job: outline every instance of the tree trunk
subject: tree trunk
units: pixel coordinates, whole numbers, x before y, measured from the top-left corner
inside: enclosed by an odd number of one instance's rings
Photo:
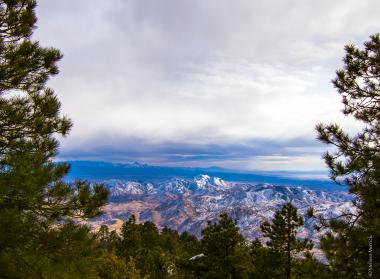
[[[286,274],[286,278],[289,279],[291,278],[291,263],[290,246],[290,241],[288,241],[287,246],[287,259]]]
[[[287,259],[286,274],[286,278],[289,279],[291,278],[291,246],[290,248],[291,242],[290,244],[291,238],[291,218],[289,210],[288,209],[287,216],[287,224],[288,228],[287,243]]]

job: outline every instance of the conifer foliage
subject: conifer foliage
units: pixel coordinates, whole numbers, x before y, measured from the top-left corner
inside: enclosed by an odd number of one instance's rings
[[[240,234],[239,229],[234,221],[225,213],[220,215],[220,218],[218,222],[214,223],[209,222],[207,227],[202,232],[201,248],[204,255],[204,257],[199,260],[203,265],[203,267],[207,267],[202,275],[206,278],[243,278],[247,273],[248,266],[247,261],[249,261],[248,250],[244,237]]]
[[[357,214],[345,213],[339,220],[332,220],[327,225],[333,231],[321,240],[322,247],[336,272],[346,278],[367,278],[375,270],[379,270],[379,261],[373,260],[380,258],[380,250],[372,247],[379,247],[380,239],[380,37],[378,33],[370,37],[368,41],[364,43],[364,48],[360,49],[354,45],[349,45],[345,47],[346,54],[343,60],[344,64],[343,69],[338,70],[333,83],[342,97],[343,106],[343,114],[352,116],[363,124],[363,130],[353,136],[344,131],[336,124],[325,125],[321,124],[317,125],[318,138],[323,142],[335,146],[335,152],[331,153],[327,152],[324,157],[330,170],[332,179],[347,184],[350,190],[356,197],[354,204],[357,209]],[[370,257],[372,260],[371,266],[369,266]]]
[[[136,218],[132,215],[127,222],[123,223],[120,239],[114,242],[116,248],[115,252],[119,259],[123,259],[127,263],[133,262],[139,276],[147,278],[194,278],[189,274],[185,273],[190,271],[184,267],[188,267],[189,259],[200,252],[200,242],[196,238],[185,233],[180,235],[177,231],[164,227],[160,233],[157,228],[153,223],[148,221],[140,224],[136,223]]]
[[[291,278],[292,256],[301,252],[309,250],[313,248],[312,242],[308,239],[301,240],[297,238],[298,229],[304,225],[304,222],[302,217],[298,215],[297,209],[290,203],[286,203],[281,210],[275,212],[275,214],[272,223],[265,222],[261,225],[261,229],[265,237],[269,238],[267,246],[279,255],[277,256],[284,259],[282,264],[284,267],[286,278]]]
[[[51,276],[50,271],[45,271],[48,267],[70,262],[69,254],[65,255],[65,260],[58,260],[63,255],[58,252],[61,246],[62,251],[69,252],[62,245],[65,241],[74,242],[83,237],[91,241],[91,237],[85,233],[86,229],[64,221],[69,217],[84,218],[100,215],[99,207],[107,200],[108,192],[102,185],[93,185],[80,181],[71,184],[65,183],[62,179],[69,169],[69,165],[52,163],[52,160],[58,151],[57,136],[66,136],[71,128],[71,121],[61,114],[61,105],[54,91],[46,86],[47,79],[58,73],[57,63],[62,56],[58,49],[41,47],[39,43],[31,39],[36,20],[35,12],[36,2],[32,0],[0,0],[0,267],[0,277],[5,278],[34,277]],[[47,238],[53,243],[46,243]],[[78,252],[74,258],[80,255]]]

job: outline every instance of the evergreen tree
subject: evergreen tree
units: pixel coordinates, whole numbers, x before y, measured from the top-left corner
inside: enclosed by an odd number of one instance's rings
[[[264,246],[261,244],[260,240],[256,239],[251,243],[250,249],[251,267],[249,271],[250,278],[264,279],[269,278],[279,278],[283,277],[283,270],[280,268],[283,264],[282,254],[277,251]]]
[[[202,275],[202,278],[246,278],[248,273],[249,257],[249,252],[248,248],[245,244],[245,240],[239,232],[239,229],[236,224],[226,213],[220,215],[220,220],[216,223],[209,222],[207,227],[202,231],[201,248],[204,256],[194,261],[193,267],[198,274]]]
[[[298,229],[304,225],[303,218],[298,215],[297,209],[290,203],[286,203],[281,210],[275,212],[272,222],[273,223],[265,222],[261,225],[261,229],[265,237],[269,238],[267,245],[280,256],[282,255],[286,258],[284,262],[286,278],[291,278],[292,260],[292,255],[312,249],[313,245],[309,239],[299,240],[296,235]]]
[[[293,271],[292,278],[303,279],[315,278],[322,279],[327,279],[336,278],[329,267],[313,257],[311,253],[306,253],[305,258],[298,258],[294,259],[293,266],[294,266]]]
[[[141,272],[141,274],[150,278],[168,278],[171,264],[169,256],[168,258],[161,246],[160,237],[157,227],[151,222],[146,222],[138,225],[134,215],[132,215],[127,222],[124,223],[121,232],[121,240],[117,248],[117,255],[124,259],[126,261],[134,260],[136,264],[136,268]]]
[[[103,279],[147,279],[150,277],[146,276],[142,277],[139,270],[136,268],[136,264],[135,260],[131,257],[127,262],[121,258],[117,257],[116,255],[111,253],[111,254],[104,255],[101,259],[101,261],[96,263],[99,271],[98,276]]]
[[[78,237],[91,246],[92,241],[84,241],[92,238],[88,230],[67,222],[69,217],[82,218],[94,217],[101,213],[99,208],[107,200],[108,192],[102,185],[92,185],[86,182],[65,183],[62,179],[69,169],[67,164],[56,164],[51,161],[58,152],[58,143],[56,136],[67,136],[72,123],[60,113],[60,103],[52,89],[45,87],[49,77],[58,73],[57,62],[62,56],[58,49],[41,47],[38,42],[32,41],[31,37],[36,21],[35,10],[36,2],[32,0],[0,0],[0,267],[0,278],[39,278],[50,269],[51,273],[48,277],[53,277],[54,272],[70,273],[70,269],[59,269],[56,263],[74,264],[75,259],[68,253],[65,261],[61,261],[63,253],[69,252],[61,243],[75,242]],[[59,236],[62,242],[54,241]]]
[[[187,232],[183,232],[180,236],[179,239],[181,246],[181,253],[187,258],[191,256],[197,255],[197,254],[201,253],[201,244],[199,240],[193,235],[188,234]]]
[[[121,240],[117,248],[117,253],[119,255],[127,260],[131,257],[135,257],[143,245],[141,236],[140,227],[136,222],[135,216],[133,214],[126,223],[124,223],[121,230]]]
[[[354,203],[357,209],[357,214],[344,213],[340,219],[332,220],[327,225],[332,232],[322,239],[321,244],[326,255],[337,274],[345,278],[362,278],[369,277],[375,270],[379,271],[379,261],[372,260],[372,266],[369,266],[370,257],[374,259],[380,259],[380,249],[375,249],[380,244],[380,38],[378,34],[370,37],[369,41],[364,43],[364,48],[360,49],[352,44],[345,47],[346,54],[343,60],[345,66],[336,72],[336,78],[332,81],[342,98],[344,114],[352,116],[364,125],[362,131],[352,136],[345,132],[336,124],[325,125],[320,124],[316,127],[319,140],[336,148],[334,153],[327,152],[324,156],[325,161],[330,170],[331,178],[339,183],[343,183],[349,186],[349,191],[356,196]]]

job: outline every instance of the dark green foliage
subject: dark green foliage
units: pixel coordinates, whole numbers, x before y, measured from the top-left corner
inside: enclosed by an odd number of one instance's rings
[[[0,267],[0,278],[53,278],[83,278],[83,274],[93,277],[93,269],[89,263],[95,250],[93,235],[89,233],[89,229],[70,222],[68,217],[85,218],[97,216],[101,213],[99,207],[104,204],[108,196],[108,191],[101,185],[94,185],[81,181],[69,184],[61,181],[69,169],[68,165],[52,163],[52,160],[58,151],[58,142],[55,136],[67,136],[72,123],[60,113],[61,105],[54,92],[45,85],[49,77],[58,73],[57,62],[62,56],[57,49],[40,47],[39,43],[30,40],[36,22],[35,11],[36,2],[31,0],[9,0],[0,2]]]
[[[334,273],[336,278],[366,278],[368,274],[368,262],[369,256],[368,252],[369,246],[369,240],[360,227],[349,227],[344,222],[340,222],[340,224],[332,224],[335,222],[330,222],[330,226],[334,233],[329,233],[321,239],[321,247],[333,268]]]
[[[250,248],[251,250],[250,254],[252,262],[252,265],[250,271],[250,278],[260,278],[264,279],[269,278],[286,278],[286,274],[284,271],[284,263],[286,260],[286,253],[280,252],[268,247],[264,247],[259,240],[255,239],[252,243]],[[292,258],[291,269],[291,277],[294,278],[304,279],[315,278],[325,279],[334,278],[328,266],[323,264],[314,258],[310,253],[306,252],[303,258],[299,256]]]
[[[16,243],[11,239],[12,244],[7,246],[0,254],[1,278],[95,278],[97,273],[93,265],[98,257],[95,247],[95,237],[89,233],[89,228],[76,225],[71,222],[67,222],[62,226],[55,228],[46,228],[28,223],[29,226],[25,226],[25,220],[23,220],[23,230],[17,232],[17,239],[21,243]]]
[[[110,253],[115,253],[118,244],[121,239],[119,235],[114,231],[110,232],[107,226],[106,225],[102,225],[99,229],[96,234],[96,237],[98,241],[98,245],[101,249]]]
[[[220,220],[216,223],[209,222],[207,227],[202,231],[201,250],[204,256],[193,260],[189,263],[189,267],[196,278],[248,278],[249,258],[249,249],[245,244],[245,240],[239,232],[239,229],[234,221],[226,214],[220,214]]]
[[[101,227],[97,234],[98,244],[102,252],[98,267],[99,273],[103,278],[127,278],[126,274],[132,278],[148,277],[153,278],[286,278],[286,249],[283,244],[289,239],[291,240],[292,265],[292,278],[331,278],[330,269],[316,260],[307,252],[302,259],[299,253],[310,248],[311,244],[308,240],[302,241],[293,238],[295,231],[302,222],[302,218],[293,214],[297,210],[287,205],[283,207],[291,210],[291,228],[290,239],[287,233],[283,233],[283,227],[279,230],[275,229],[274,234],[279,231],[275,238],[277,245],[268,247],[264,246],[257,239],[249,246],[240,233],[236,224],[227,214],[222,214],[219,221],[215,223],[209,222],[207,227],[202,231],[202,237],[200,241],[187,233],[179,235],[177,231],[164,227],[160,232],[152,222],[138,223],[133,215],[123,225],[120,236],[108,230],[105,226]],[[283,216],[281,210],[276,215]],[[297,258],[292,256],[297,253]]]
[[[187,234],[180,235],[175,231],[165,227],[160,233],[152,222],[146,222],[141,224],[137,224],[134,216],[131,217],[123,226],[121,232],[121,239],[117,243],[116,254],[126,262],[133,260],[136,270],[144,276],[149,276],[149,278],[180,278],[185,277],[182,268],[185,262],[195,253],[199,253],[199,241],[194,237]]]
[[[100,278],[113,279],[138,279],[142,278],[139,271],[136,267],[135,260],[131,257],[127,260],[122,257],[116,256],[117,250],[120,246],[121,238],[114,230],[110,232],[107,226],[101,226],[96,235],[97,241],[97,245],[96,249],[101,253],[97,260],[92,263],[94,267],[97,271],[97,273]]]
[[[313,245],[309,239],[299,240],[296,235],[299,228],[304,225],[303,218],[299,216],[296,208],[290,203],[286,203],[281,210],[275,212],[272,222],[273,223],[265,222],[261,225],[261,229],[265,237],[270,238],[267,242],[268,247],[273,250],[273,252],[278,254],[278,258],[282,259],[282,265],[277,268],[283,268],[283,274],[286,274],[286,278],[291,278],[292,260],[293,255],[312,249]]]
[[[302,259],[294,259],[293,263],[292,272],[292,278],[303,279],[316,278],[320,279],[324,279],[339,278],[335,276],[334,275],[329,267],[324,264],[323,264],[314,258],[313,258],[311,254],[306,254],[306,257]]]
[[[281,253],[273,249],[269,249],[268,247],[264,247],[258,239],[257,239],[252,242],[250,249],[251,266],[250,273],[250,278],[263,278],[261,279],[270,278],[284,278],[284,271],[282,267],[284,264],[284,257],[283,253]]]
[[[318,137],[322,142],[333,145],[337,150],[333,153],[326,153],[324,157],[327,165],[330,169],[332,179],[343,182],[348,185],[351,193],[355,194],[357,198],[354,203],[357,207],[357,214],[343,214],[342,218],[323,224],[328,226],[333,232],[322,239],[322,247],[337,274],[343,278],[365,278],[369,276],[370,267],[368,262],[371,255],[373,260],[372,267],[372,272],[379,271],[379,264],[380,252],[378,248],[380,241],[380,97],[380,35],[372,35],[370,40],[364,43],[364,48],[360,49],[353,45],[346,46],[346,55],[343,60],[344,64],[343,69],[337,71],[337,75],[333,82],[342,98],[344,114],[352,116],[363,123],[364,128],[357,134],[352,136],[345,132],[336,124],[325,125],[321,124],[317,125]],[[369,252],[370,248],[369,239],[371,239],[373,248],[372,256]]]
[[[50,161],[58,152],[58,143],[55,136],[59,135],[66,136],[71,126],[71,122],[60,114],[60,104],[53,90],[45,87],[45,83],[50,76],[58,73],[57,62],[62,56],[57,49],[39,47],[38,43],[29,40],[36,20],[34,12],[35,1],[0,1],[0,157],[0,209],[16,209],[21,213],[38,215],[38,218],[44,218],[50,221],[54,221],[66,216],[81,217],[94,217],[100,213],[98,209],[105,201],[107,197],[107,191],[100,185],[92,186],[84,182],[78,182],[70,185],[62,182],[61,178],[68,172],[69,166],[62,164],[54,164]]]
[[[36,21],[35,11],[36,1],[32,0],[27,0],[23,1],[17,0],[0,1],[0,51],[1,55],[0,70],[0,95],[9,90],[13,90],[17,89],[26,92],[36,92],[44,88],[45,83],[50,76],[58,73],[58,69],[56,63],[62,56],[58,50],[51,48],[41,48],[38,43],[30,40]]]
[[[186,232],[185,232],[180,235],[180,241],[183,248],[182,248],[184,255],[185,258],[191,257],[195,255],[201,251],[201,244],[195,236],[191,235]]]

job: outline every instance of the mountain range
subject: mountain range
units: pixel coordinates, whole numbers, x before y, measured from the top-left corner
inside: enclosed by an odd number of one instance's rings
[[[337,185],[327,180],[297,178],[297,173],[243,172],[239,172],[218,168],[176,168],[151,166],[139,163],[125,164],[117,164],[101,162],[71,162],[71,171],[66,179],[71,181],[74,177],[103,183],[109,188],[111,195],[108,203],[103,209],[105,213],[100,217],[90,220],[93,226],[107,225],[112,229],[120,229],[121,225],[133,214],[138,222],[153,221],[160,229],[167,226],[180,232],[186,231],[199,237],[203,228],[210,222],[217,221],[221,213],[226,212],[235,220],[241,232],[247,239],[262,238],[260,226],[263,222],[271,219],[275,211],[279,209],[285,203],[290,201],[299,209],[299,213],[305,217],[305,226],[299,232],[299,236],[311,238],[318,245],[320,236],[325,233],[324,229],[318,232],[314,229],[315,219],[306,217],[307,210],[312,207],[317,216],[325,218],[333,218],[344,212],[351,212],[356,211],[352,204],[353,196],[348,193],[346,187]],[[306,173],[301,173],[304,178]]]
[[[234,170],[217,167],[200,168],[180,167],[156,166],[149,165],[137,162],[129,163],[116,163],[93,161],[67,161],[71,166],[70,172],[66,177],[67,180],[82,179],[93,181],[101,181],[113,179],[117,179],[125,181],[151,181],[156,183],[168,180],[175,177],[179,178],[190,179],[198,175],[207,174],[214,177],[218,177],[226,181],[238,182],[255,184],[264,183],[268,183],[276,185],[297,186],[304,186],[312,189],[325,190],[329,191],[331,190],[344,191],[348,189],[345,186],[339,185],[328,179],[328,173],[323,171],[314,171],[310,172],[302,171],[248,171]]]

